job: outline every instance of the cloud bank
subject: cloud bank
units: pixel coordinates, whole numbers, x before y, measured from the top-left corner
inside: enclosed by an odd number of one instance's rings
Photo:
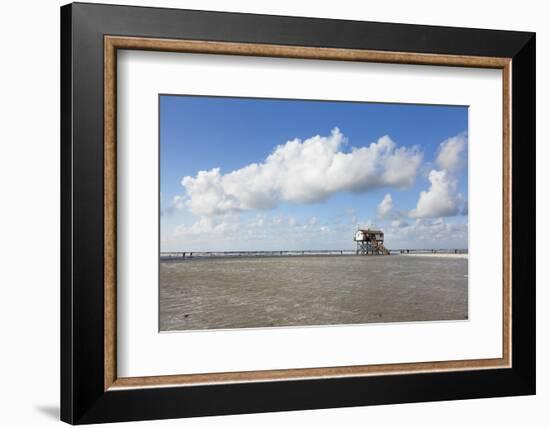
[[[175,234],[164,238],[162,244],[166,251],[181,251],[182,247],[189,251],[211,251],[215,241],[215,250],[234,250],[239,249],[262,250],[328,249],[351,248],[351,238],[354,234],[357,226],[344,221],[328,223],[305,215],[299,217],[272,215],[268,213],[260,213],[244,219],[241,215],[229,215],[209,218],[205,216],[189,226],[178,226]],[[468,226],[464,223],[447,223],[444,218],[426,219],[418,219],[413,220],[396,219],[384,224],[375,224],[370,220],[360,221],[361,227],[381,227],[384,231],[388,248],[467,248]]]
[[[200,171],[195,177],[187,176],[180,181],[185,190],[185,204],[193,214],[200,216],[220,215],[255,209],[273,208],[282,202],[311,203],[324,201],[337,192],[346,191],[356,193],[364,193],[371,189],[388,186],[404,188],[413,184],[423,156],[417,148],[398,147],[389,136],[383,136],[368,146],[359,148],[353,147],[346,151],[347,140],[337,127],[327,136],[314,136],[305,140],[295,139],[278,146],[263,162],[250,164],[240,169],[224,174],[217,168],[207,171]]]
[[[418,218],[411,224],[401,220],[392,222],[389,228],[385,229],[385,238],[391,248],[467,248],[468,244],[468,225],[461,223],[452,224],[446,223],[443,218],[439,218],[432,220],[422,219]]]

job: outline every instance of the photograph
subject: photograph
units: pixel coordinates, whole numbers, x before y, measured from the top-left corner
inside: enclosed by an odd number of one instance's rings
[[[374,323],[468,321],[468,106],[382,103],[335,100],[286,99],[170,94],[159,94],[159,328],[160,332],[228,329],[352,325]]]
[[[45,361],[15,370],[8,387],[28,397],[20,373],[46,381],[31,385],[33,411],[22,401],[7,418],[27,426],[42,426],[41,420],[74,424],[117,423],[181,424],[178,418],[234,425],[247,418],[251,426],[312,425],[321,427],[367,420],[380,425],[426,422],[425,413],[445,421],[456,404],[457,427],[477,421],[479,412],[505,427],[522,425],[524,415],[543,415],[538,378],[548,379],[548,370],[537,370],[537,330],[541,310],[537,312],[538,274],[545,234],[537,230],[537,209],[538,118],[540,47],[546,35],[541,16],[524,7],[480,8],[477,3],[450,12],[433,4],[387,8],[382,2],[354,8],[281,6],[146,4],[140,4],[69,3],[49,14],[43,5],[23,19],[8,20],[9,32],[23,37],[6,48],[26,52],[7,70],[18,75],[6,80],[15,97],[11,110],[24,112],[7,144],[24,154],[22,164],[6,159],[28,178],[5,180],[7,190],[26,202],[6,205],[22,222],[4,221],[17,240],[9,249],[20,262],[6,288],[20,294],[11,298],[5,326],[18,319],[17,328],[7,329],[23,353],[12,354],[19,360],[57,343]],[[29,269],[29,249],[37,246],[34,232],[50,234],[32,267],[36,293],[19,284]],[[52,49],[25,50],[37,37],[10,27],[12,22],[39,28],[40,41],[51,38]],[[25,71],[50,62],[43,77],[31,80]],[[54,204],[58,228],[48,227],[46,204]],[[57,292],[43,285],[49,271],[56,274]],[[22,340],[21,332],[39,328],[39,340]],[[21,97],[21,87],[29,87],[37,97]],[[46,106],[29,115],[31,106]]]

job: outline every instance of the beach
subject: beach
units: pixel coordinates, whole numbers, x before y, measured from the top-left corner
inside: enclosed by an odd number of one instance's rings
[[[469,254],[465,253],[454,253],[448,252],[450,253],[408,253],[400,254],[401,256],[410,257],[425,257],[444,258],[467,259]]]
[[[255,257],[162,261],[160,265],[160,331],[277,327],[452,320],[464,320],[468,318],[468,257],[443,257],[427,254],[411,256],[319,256],[297,257]]]

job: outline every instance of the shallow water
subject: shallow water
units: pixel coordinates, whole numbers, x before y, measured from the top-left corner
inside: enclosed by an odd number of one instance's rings
[[[465,258],[410,257],[402,256],[311,256],[299,257],[237,258],[160,262],[160,331],[289,326],[447,320],[465,320],[468,315],[468,262]]]

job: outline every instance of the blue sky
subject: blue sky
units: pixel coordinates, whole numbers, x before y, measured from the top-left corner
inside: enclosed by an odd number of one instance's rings
[[[160,135],[161,251],[267,250],[276,249],[354,249],[353,234],[357,227],[381,227],[386,233],[386,243],[389,248],[467,248],[467,151],[468,108],[461,106],[437,106],[366,103],[161,95],[160,100]]]

